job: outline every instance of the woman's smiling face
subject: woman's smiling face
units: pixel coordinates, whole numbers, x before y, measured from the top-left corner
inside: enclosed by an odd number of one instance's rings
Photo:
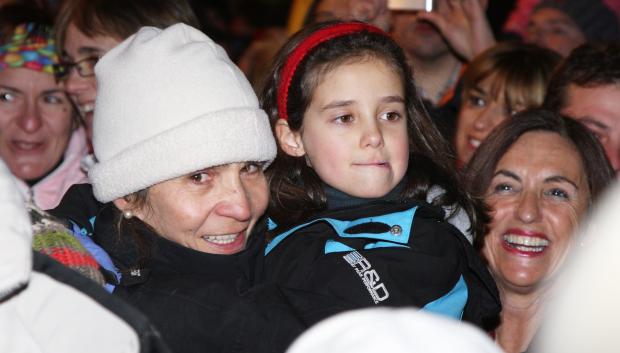
[[[136,216],[151,227],[161,236],[183,246],[206,253],[228,255],[242,251],[255,224],[266,210],[268,199],[268,187],[261,165],[247,161],[246,163],[235,163],[209,168],[157,184],[149,188],[145,206],[133,212]],[[126,204],[118,199],[115,203],[122,209],[127,209]]]
[[[566,139],[554,132],[526,132],[513,144],[499,161],[487,191],[486,201],[492,209],[492,221],[485,237],[483,253],[500,288],[522,293],[526,293],[538,288],[554,275],[562,263],[572,244],[572,234],[588,207],[590,195],[580,155],[574,146]]]

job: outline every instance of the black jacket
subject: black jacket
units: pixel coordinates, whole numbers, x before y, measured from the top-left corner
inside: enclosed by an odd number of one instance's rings
[[[489,272],[474,249],[460,232],[444,220],[443,210],[416,201],[400,202],[377,201],[369,204],[324,212],[313,217],[303,224],[289,229],[272,229],[273,239],[266,249],[265,275],[267,280],[274,281],[281,286],[333,297],[357,307],[380,305],[397,306],[416,306],[431,311],[466,320],[488,330],[495,325],[501,308],[497,289]]]
[[[272,242],[269,249],[277,247],[264,257],[264,232],[258,225],[250,240],[247,249],[240,253],[226,256],[207,254],[180,246],[156,235],[146,227],[139,229],[146,237],[148,252],[145,261],[138,261],[141,255],[129,234],[118,234],[117,222],[120,212],[111,204],[101,204],[94,199],[90,185],[73,186],[53,214],[71,220],[83,227],[90,227],[94,215],[93,239],[107,251],[123,275],[114,292],[144,312],[159,330],[173,352],[282,352],[307,327],[327,317],[346,310],[374,305],[365,287],[360,288],[360,276],[351,274],[351,265],[344,266],[341,254],[324,255],[315,237],[292,236],[277,244]],[[488,274],[475,255],[464,237],[453,227],[444,223],[439,210],[438,219],[426,217],[427,208],[422,206],[415,219],[416,246],[437,256],[437,261],[425,261],[420,268],[417,262],[401,261],[399,253],[384,264],[393,272],[395,282],[425,295],[408,298],[406,290],[399,293],[390,282],[384,282],[395,300],[388,305],[418,305],[456,283],[461,275],[465,276],[470,293],[471,311],[485,317],[500,310],[495,298],[495,287]],[[394,253],[393,249],[377,248],[367,258],[376,266],[375,255]],[[421,278],[431,278],[428,295],[422,285]],[[317,232],[319,240],[324,228],[304,227]],[[341,241],[356,248],[356,238]],[[437,228],[445,231],[435,239],[432,235]],[[270,269],[266,274],[263,270],[265,258]],[[381,268],[381,280],[389,278]],[[436,222],[442,223],[439,228],[433,227]],[[481,276],[477,283],[474,276]],[[353,216],[359,218],[357,210]],[[466,269],[473,266],[476,271]]]
[[[112,204],[101,204],[95,200],[90,185],[79,185],[71,188],[57,209],[51,211],[54,215],[68,219],[85,228],[92,227],[93,240],[108,252],[117,267],[121,270],[122,278],[114,290],[114,294],[124,299],[145,313],[158,330],[172,351],[181,353],[202,352],[282,352],[309,324],[348,307],[328,298],[318,295],[298,293],[267,283],[260,283],[263,262],[264,232],[258,230],[250,237],[247,249],[235,255],[217,255],[205,253],[186,248],[156,235],[146,225],[137,230],[146,238],[142,246],[148,249],[144,261],[139,260],[141,256],[130,234],[118,234],[117,222],[119,213]],[[288,297],[294,297],[295,306],[289,303]]]

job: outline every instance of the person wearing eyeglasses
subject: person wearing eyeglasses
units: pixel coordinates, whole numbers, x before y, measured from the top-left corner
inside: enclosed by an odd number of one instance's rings
[[[60,10],[55,23],[56,39],[61,55],[61,61],[57,71],[57,78],[62,82],[85,124],[89,143],[92,139],[92,124],[97,88],[97,83],[94,72],[94,67],[99,58],[126,38],[138,31],[143,26],[151,26],[162,28],[181,22],[197,27],[198,21],[188,2],[183,0],[66,0]]]
[[[15,177],[26,200],[43,209],[55,208],[71,185],[86,181],[86,175],[80,168],[80,162],[88,152],[84,129],[80,127],[79,120],[63,88],[54,79],[54,65],[60,63],[56,53],[51,30],[51,20],[43,13],[23,5],[7,5],[0,13],[0,157],[8,166]]]

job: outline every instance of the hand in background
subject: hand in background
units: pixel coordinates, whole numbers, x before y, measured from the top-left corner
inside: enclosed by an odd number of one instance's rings
[[[495,44],[495,39],[485,14],[486,0],[436,0],[437,7],[435,11],[431,12],[420,12],[418,15],[419,19],[424,19],[434,24],[440,31],[449,44],[456,53],[464,59],[468,61],[481,52]]]

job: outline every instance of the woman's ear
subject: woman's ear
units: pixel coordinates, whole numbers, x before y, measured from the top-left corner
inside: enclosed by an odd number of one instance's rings
[[[132,202],[132,198],[133,194],[124,197],[115,199],[112,203],[122,212],[124,219],[129,219],[135,216],[142,220],[141,214],[140,216],[139,211]]]
[[[300,157],[305,155],[305,151],[301,137],[300,133],[292,131],[287,121],[283,119],[279,119],[276,123],[275,128],[276,137],[281,148],[288,155],[296,157]]]
[[[127,209],[130,209],[131,207],[128,201],[124,198],[118,198],[113,201],[113,204],[122,212]]]

